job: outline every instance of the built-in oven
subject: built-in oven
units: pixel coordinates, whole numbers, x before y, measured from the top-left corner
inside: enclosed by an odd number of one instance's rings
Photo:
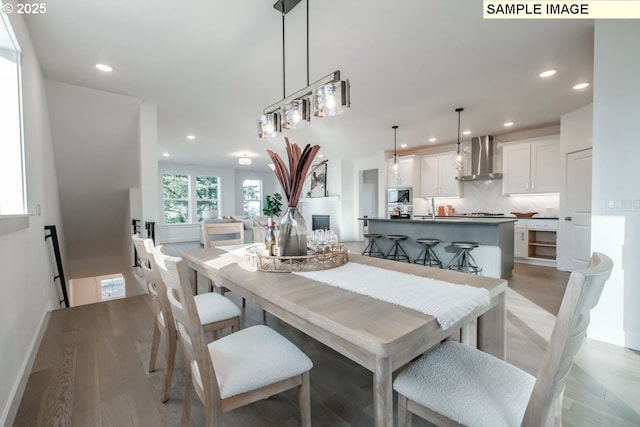
[[[394,187],[392,188],[388,188],[388,194],[387,201],[389,206],[413,205],[412,187]]]

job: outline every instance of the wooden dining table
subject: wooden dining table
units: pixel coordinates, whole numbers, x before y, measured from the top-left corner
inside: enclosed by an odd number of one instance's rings
[[[392,373],[432,347],[451,336],[459,337],[462,330],[462,340],[476,342],[478,348],[501,359],[505,359],[506,311],[507,280],[474,275],[375,258],[350,253],[348,261],[430,278],[487,289],[490,296],[490,304],[475,310],[446,330],[442,329],[436,319],[432,316],[290,273],[253,271],[244,266],[242,254],[212,248],[183,252],[183,261],[191,270],[192,283],[197,284],[197,272],[260,306],[266,311],[373,372],[373,394],[375,427],[393,427]],[[471,324],[476,328],[466,328]]]

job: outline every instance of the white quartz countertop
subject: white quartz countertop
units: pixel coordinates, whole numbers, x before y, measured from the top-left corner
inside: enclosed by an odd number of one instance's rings
[[[378,218],[366,218],[370,221],[379,221],[399,223],[403,223],[448,224],[480,224],[493,225],[514,222],[519,219],[515,217],[436,217],[434,221],[429,217],[425,218],[413,219],[400,219]],[[364,218],[359,218],[360,220],[364,220]]]

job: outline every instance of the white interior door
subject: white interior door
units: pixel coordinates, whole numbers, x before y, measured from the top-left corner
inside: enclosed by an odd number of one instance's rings
[[[559,218],[564,230],[563,244],[560,249],[561,255],[558,260],[558,269],[570,271],[587,268],[591,253],[591,189],[592,167],[592,149],[582,151],[568,154],[566,158],[566,183],[565,194],[566,202],[564,212],[564,217]]]

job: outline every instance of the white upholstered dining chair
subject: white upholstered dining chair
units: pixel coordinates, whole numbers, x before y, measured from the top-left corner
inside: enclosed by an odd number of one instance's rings
[[[204,340],[203,329],[198,319],[188,274],[181,259],[167,256],[156,249],[154,255],[162,278],[167,287],[167,294],[177,326],[189,371],[183,406],[182,425],[189,424],[192,386],[205,409],[206,425],[210,427],[221,426],[221,417],[223,413],[260,400],[292,388],[299,388],[299,404],[303,427],[311,427],[309,372],[313,365],[310,359],[292,343],[267,326],[260,325],[247,328],[221,338],[208,344]]]
[[[445,342],[434,350],[424,355],[399,374],[394,383],[394,388],[398,393],[398,415],[399,427],[409,427],[413,413],[439,426],[513,426],[540,427],[561,425],[562,400],[565,384],[575,356],[581,346],[590,318],[590,310],[597,304],[603,288],[611,273],[613,266],[612,260],[602,253],[593,253],[588,269],[571,273],[552,334],[536,378],[506,362],[466,345],[454,342]]]
[[[154,372],[161,336],[165,345],[164,372],[163,384],[161,394],[161,401],[166,402],[169,397],[175,360],[177,334],[174,320],[167,297],[166,288],[158,270],[153,254],[154,244],[151,239],[143,239],[137,235],[133,235],[132,240],[139,258],[144,280],[152,300],[152,308],[154,315],[154,330],[149,365],[149,372]],[[234,331],[239,330],[240,309],[233,302],[218,293],[206,293],[195,296],[195,303],[201,324],[205,331],[210,332],[215,340],[220,330],[229,327]]]
[[[202,225],[203,245],[205,249],[216,246],[237,245],[244,243],[244,224],[240,221],[232,222],[209,223],[203,222]],[[217,286],[211,279],[207,279],[209,286],[209,290],[218,292],[224,295],[225,292],[229,292],[227,288]],[[243,297],[242,302],[243,307],[247,304]]]

